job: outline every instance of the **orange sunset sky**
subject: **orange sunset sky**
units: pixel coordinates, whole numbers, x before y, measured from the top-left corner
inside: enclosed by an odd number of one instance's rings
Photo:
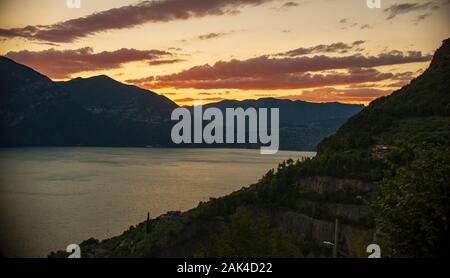
[[[369,9],[365,0],[170,0],[163,1],[103,0],[81,0],[81,8],[69,9],[65,0],[0,0],[0,54],[31,67],[55,80],[65,80],[77,77],[87,77],[104,74],[122,82],[142,87],[164,95],[181,105],[191,105],[195,99],[206,103],[229,99],[247,99],[274,97],[319,102],[367,103],[376,98],[386,95],[406,84],[428,66],[432,54],[445,38],[450,37],[450,0],[423,1],[419,0],[381,0],[381,8]]]

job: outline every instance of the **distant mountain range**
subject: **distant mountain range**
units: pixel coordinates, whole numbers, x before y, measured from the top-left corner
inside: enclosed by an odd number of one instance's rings
[[[284,99],[268,98],[263,98],[256,100],[246,100],[242,101],[232,100],[226,100],[216,103],[204,105],[204,109],[212,107],[218,108],[225,113],[226,108],[235,108],[240,107],[244,109],[252,108],[279,108],[280,114],[280,145],[281,149],[294,150],[316,150],[316,146],[321,140],[335,132],[347,119],[361,111],[365,107],[362,105],[357,105],[337,103],[311,103],[303,101],[293,101]],[[256,147],[247,145],[244,147]]]
[[[170,138],[170,130],[174,123],[170,121],[171,112],[179,106],[166,97],[134,86],[123,84],[104,75],[88,78],[78,78],[65,82],[55,82],[30,68],[0,56],[0,129],[3,135],[0,139],[0,147],[27,146],[92,146],[143,147],[147,146],[162,147],[175,147]],[[262,99],[241,101],[228,100],[208,105],[204,108],[217,107],[221,109],[241,107],[245,109],[249,107],[262,108],[280,108],[280,148],[294,150],[315,150],[316,146],[322,139],[336,131],[348,118],[362,110],[364,106],[338,103],[313,103],[267,98]],[[256,147],[254,146],[237,144],[233,147]]]

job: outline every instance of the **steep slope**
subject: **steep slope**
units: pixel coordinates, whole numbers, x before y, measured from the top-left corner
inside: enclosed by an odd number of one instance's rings
[[[4,57],[0,57],[0,128],[2,135],[0,142],[0,146],[149,146],[162,146],[171,145],[168,140],[170,133],[170,112],[177,105],[166,98],[136,87],[125,85],[104,76],[87,79],[78,79],[65,83],[54,83],[47,77],[27,67]]]
[[[83,256],[88,257],[300,257],[328,257],[332,252],[321,243],[325,240],[332,241],[334,234],[334,219],[340,219],[339,242],[339,257],[367,257],[366,248],[368,244],[377,243],[381,245],[383,256],[416,257],[432,257],[445,255],[449,247],[450,184],[449,103],[449,92],[450,40],[446,40],[437,52],[429,69],[409,85],[392,95],[376,101],[352,119],[333,136],[321,143],[321,153],[313,159],[296,162],[289,160],[279,166],[277,171],[271,170],[255,184],[224,197],[212,200],[184,213],[170,213],[132,227],[120,236],[101,241],[90,239],[81,244]],[[50,257],[68,256],[65,252],[52,253]]]
[[[362,112],[352,118],[340,128],[336,134],[322,142],[319,146],[319,151],[323,153],[337,151],[343,151],[351,149],[364,149],[382,142],[391,145],[405,144],[405,140],[409,142],[418,141],[426,141],[445,140],[445,144],[449,144],[450,136],[448,125],[440,121],[444,118],[450,116],[450,87],[449,83],[450,61],[450,42],[447,38],[443,43],[442,47],[435,53],[434,58],[430,66],[422,75],[400,90],[387,97],[383,97],[374,101]],[[423,135],[427,138],[417,138],[417,131]],[[445,134],[437,134],[438,131]]]
[[[1,86],[0,101],[0,127],[2,134],[0,141],[1,146],[51,145],[78,144],[91,144],[88,137],[90,133],[99,128],[106,138],[111,135],[106,124],[96,119],[70,98],[70,96],[46,77],[29,68],[4,57],[0,57],[0,82]]]
[[[179,106],[168,99],[153,92],[129,85],[123,84],[104,75],[84,79],[78,78],[65,82],[59,83],[71,96],[75,101],[88,110],[95,114],[98,114],[108,118],[121,118],[154,125],[170,122],[170,115],[173,109]]]

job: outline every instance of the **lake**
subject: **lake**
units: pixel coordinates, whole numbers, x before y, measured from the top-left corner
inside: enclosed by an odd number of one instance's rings
[[[103,239],[118,235],[130,227],[145,220],[148,211],[153,218],[168,211],[183,211],[196,207],[200,201],[206,201],[211,197],[223,196],[256,182],[269,170],[288,158],[312,157],[316,153],[279,151],[276,155],[260,155],[259,150],[223,149],[163,149],[141,148],[32,148],[0,149],[0,244],[2,255],[9,257],[44,257],[51,251],[65,249],[68,244],[80,242],[91,237]]]

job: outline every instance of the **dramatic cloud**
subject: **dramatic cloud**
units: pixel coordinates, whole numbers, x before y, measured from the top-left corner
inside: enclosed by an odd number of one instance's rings
[[[25,50],[17,52],[10,52],[5,55],[18,62],[26,65],[52,78],[60,79],[70,77],[72,74],[85,71],[105,70],[115,68],[119,68],[126,63],[138,61],[143,61],[153,65],[157,65],[165,63],[174,63],[180,61],[177,59],[163,59],[174,55],[169,52],[158,50],[145,50],[127,49],[125,48],[110,52],[106,51],[95,53],[92,48],[88,47],[74,50],[59,50],[51,49],[35,52]]]
[[[169,64],[172,64],[182,62],[186,60],[180,59],[162,59],[160,60],[152,60],[148,61],[148,64],[154,66]]]
[[[190,102],[194,102],[195,100],[195,99],[190,97],[187,97],[183,98],[175,99],[174,101],[178,103]]]
[[[287,2],[282,5],[285,7],[295,7],[299,6],[299,3],[291,1],[289,2]]]
[[[211,33],[203,35],[198,36],[198,39],[202,40],[206,40],[213,39],[225,36],[226,35],[230,33],[221,32],[223,33]]]
[[[208,65],[196,66],[178,73],[166,75],[148,77],[139,79],[128,80],[126,82],[152,89],[165,88],[222,89],[261,90],[295,89],[352,84],[366,82],[375,82],[390,79],[400,80],[399,76],[389,73],[381,73],[372,67],[428,61],[432,59],[430,55],[423,55],[419,52],[412,51],[405,53],[397,50],[375,56],[366,56],[358,55],[338,57],[321,56],[307,57],[272,58],[268,56],[262,56],[246,60],[219,61],[212,66]]]
[[[419,52],[411,51],[406,54],[399,51],[395,51],[384,54],[376,56],[366,56],[358,55],[338,57],[321,56],[307,57],[283,58],[271,58],[267,56],[262,56],[246,60],[219,61],[212,66],[206,65],[193,67],[179,73],[163,76],[157,78],[162,81],[181,80],[211,80],[246,77],[260,76],[269,77],[278,74],[301,73],[311,71],[319,71],[337,69],[344,69],[356,67],[373,67],[407,63],[429,61],[432,55],[423,55]]]
[[[402,81],[409,81],[416,77],[417,75],[418,74],[413,72],[407,71],[409,72],[398,73],[394,75],[393,80]]]
[[[216,102],[220,101],[225,100],[225,98],[219,97],[211,97],[207,98],[204,98],[200,100],[211,102],[213,101]]]
[[[194,98],[196,99],[189,97],[184,97],[186,98],[181,98],[173,100],[177,103],[188,103],[193,102],[197,100],[199,100],[207,102],[218,102],[226,99],[219,97],[197,98]]]
[[[413,21],[416,23],[418,23],[423,20],[431,16],[431,14],[429,13],[425,13],[427,14],[422,14],[416,17],[417,18]]]
[[[228,89],[253,90],[269,90],[290,89],[309,88],[336,85],[341,85],[365,82],[375,82],[392,78],[394,75],[390,73],[381,73],[374,69],[364,69],[354,68],[342,73],[318,74],[305,73],[289,74],[280,74],[274,75],[270,78],[258,76],[211,80],[162,80],[151,78],[144,81],[143,79],[137,80],[128,80],[127,82],[147,88],[157,89],[170,87],[179,89],[182,88],[205,89]]]
[[[346,18],[342,18],[344,19],[339,20],[339,24],[340,23],[342,27],[340,29],[344,30],[352,28],[358,28],[362,30],[367,29],[372,29],[372,27],[371,25],[358,22],[351,22],[351,20]]]
[[[203,34],[196,36],[179,40],[180,43],[186,44],[192,41],[204,41],[216,39],[238,32],[246,31],[243,29],[241,30],[230,30],[222,32],[214,32]]]
[[[197,93],[197,95],[202,96],[213,96],[228,95],[232,92],[228,91],[222,91],[220,92],[201,92]]]
[[[138,4],[120,7],[89,15],[85,17],[78,18],[61,22],[51,25],[45,25],[27,26],[22,28],[0,29],[0,37],[21,37],[33,40],[37,40],[55,42],[72,42],[77,39],[91,35],[100,32],[128,28],[152,22],[164,22],[209,16],[228,15],[232,15],[238,13],[240,8],[244,6],[254,6],[261,5],[268,2],[278,1],[276,0],[166,0],[162,1],[144,1]]]
[[[341,54],[346,53],[350,50],[354,49],[364,43],[366,41],[359,40],[349,44],[341,42],[335,43],[328,45],[324,45],[322,44],[307,48],[300,48],[283,53],[277,54],[280,56],[290,56],[290,57],[321,53],[339,53]]]
[[[434,2],[435,1],[431,1],[420,4],[421,3],[409,3],[395,4],[383,10],[386,15],[387,15],[387,19],[392,19],[399,15],[413,12],[418,11],[427,10],[429,9],[434,10],[439,9],[439,5],[438,7]]]
[[[280,97],[284,99],[309,101],[314,102],[350,102],[369,102],[379,97],[388,95],[393,92],[390,90],[382,90],[369,88],[349,89],[338,89],[331,87],[322,88],[311,90],[303,90],[300,94],[296,95],[291,95]]]

